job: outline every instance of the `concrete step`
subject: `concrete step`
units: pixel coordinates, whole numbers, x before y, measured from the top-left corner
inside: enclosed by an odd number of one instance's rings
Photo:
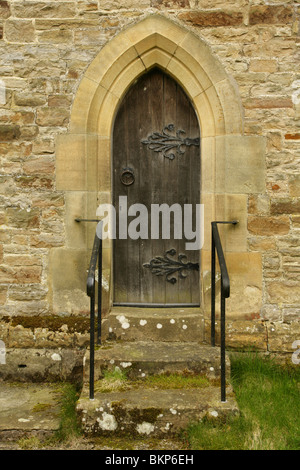
[[[104,340],[145,341],[165,341],[170,342],[174,341],[187,342],[203,342],[205,332],[203,311],[199,308],[147,308],[113,307],[107,318],[102,321],[102,337]]]
[[[229,386],[227,390],[227,402],[221,402],[219,387],[211,386],[189,389],[162,389],[141,387],[122,391],[114,391],[106,393],[96,392],[93,400],[89,400],[87,387],[84,387],[81,397],[77,404],[77,412],[82,424],[82,429],[86,435],[100,435],[107,436],[124,435],[151,437],[172,437],[192,423],[198,422],[206,416],[211,419],[222,419],[226,416],[239,414],[238,408],[234,396]]]
[[[193,374],[204,375],[210,379],[219,379],[220,375],[220,349],[203,344],[199,344],[192,342],[163,342],[138,341],[134,342],[107,342],[97,350],[95,352],[95,380],[101,379],[106,371],[114,371],[116,367],[125,372],[127,379],[133,379],[146,377],[150,375],[175,373],[184,374]],[[89,380],[89,373],[90,355],[88,350],[84,358],[84,380]],[[226,373],[229,374],[230,368],[230,361],[226,355]]]

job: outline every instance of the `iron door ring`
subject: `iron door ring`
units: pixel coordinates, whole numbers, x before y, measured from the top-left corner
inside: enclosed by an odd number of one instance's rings
[[[135,180],[135,178],[134,171],[130,168],[124,168],[121,173],[120,178],[121,182],[126,186],[129,186],[133,184]]]

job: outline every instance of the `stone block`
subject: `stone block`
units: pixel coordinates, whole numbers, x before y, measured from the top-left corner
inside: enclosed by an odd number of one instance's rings
[[[276,281],[267,283],[267,294],[269,303],[277,303],[290,304],[290,305],[294,304],[299,305],[300,299],[300,286],[299,282],[295,281]]]
[[[28,211],[19,207],[8,207],[6,211],[7,219],[8,224],[13,227],[22,228],[39,228],[39,220],[40,214],[38,209],[36,208]]]
[[[9,18],[11,15],[10,7],[9,2],[5,0],[1,0],[0,3],[0,18],[3,19]]]
[[[289,133],[285,134],[285,140],[297,140],[295,141],[300,140],[300,133]]]
[[[76,12],[75,2],[69,1],[71,2],[14,2],[13,8],[14,10],[14,15],[18,18],[72,18],[75,16]]]
[[[207,138],[212,137],[216,135],[223,135],[225,131],[224,121],[220,104],[217,96],[212,86],[208,91],[199,94],[199,95],[194,98],[194,102],[196,106],[199,111],[199,117],[202,136],[203,138]],[[210,91],[213,90],[213,93]]]
[[[35,42],[35,30],[32,20],[16,20],[8,19],[5,24],[5,36],[7,41],[11,43],[28,43]]]
[[[57,30],[43,31],[38,34],[38,40],[40,43],[59,44],[65,44],[72,43],[73,39],[73,35],[71,31],[63,29],[59,29]]]
[[[72,102],[72,95],[69,95],[56,94],[52,95],[49,95],[48,100],[48,106],[51,107],[65,107],[69,108]]]
[[[63,234],[51,233],[41,233],[36,235],[32,235],[29,242],[30,246],[36,248],[49,248],[61,246],[64,244],[64,236]]]
[[[277,71],[278,67],[277,60],[273,59],[256,59],[252,58],[250,62],[249,71],[252,72],[257,72],[261,73],[262,72],[273,73]]]
[[[124,1],[118,0],[100,0],[100,8],[104,10],[117,10],[126,8],[127,9],[146,8],[150,6],[150,0],[126,0],[126,4],[124,4]]]
[[[226,136],[226,137],[217,138],[218,152],[218,176],[217,185],[219,192],[244,194],[255,193],[260,193],[265,191],[265,141],[264,137],[258,136]]]
[[[154,8],[156,8],[160,10],[167,9],[176,9],[189,8],[190,6],[190,1],[188,0],[150,0],[150,6]]]
[[[285,108],[293,108],[293,103],[291,98],[281,97],[261,97],[259,98],[251,98],[247,99],[244,103],[245,108],[249,109],[262,108],[260,109]]]
[[[84,134],[87,130],[88,117],[93,123],[93,130],[97,125],[97,118],[102,101],[107,93],[106,89],[98,85],[95,81],[84,76],[77,91],[72,107],[70,125],[70,132],[74,134]],[[89,66],[92,67],[94,62]],[[91,106],[94,101],[95,105]],[[90,67],[87,72],[88,74]]]
[[[86,246],[86,236],[87,224],[83,222],[78,223],[74,220],[77,218],[87,218],[86,216],[87,196],[85,191],[67,191],[65,197],[65,208],[66,206],[65,215],[66,239],[67,246],[70,248],[84,249]]]
[[[36,123],[41,126],[50,127],[66,127],[69,121],[69,116],[70,114],[68,110],[62,107],[47,107],[43,108],[39,108],[37,111]]]
[[[54,184],[54,181],[52,177],[48,176],[48,177],[44,176],[28,175],[20,175],[22,176],[17,175],[15,178],[16,185],[17,185],[19,189],[26,190],[33,190],[31,189],[40,190],[44,190],[53,188]]]
[[[239,350],[242,349],[247,350],[251,349],[263,351],[267,351],[267,330],[264,322],[260,321],[255,321],[251,320],[247,321],[241,321],[238,320],[234,321],[229,321],[226,326],[226,345],[231,348]]]
[[[283,215],[278,217],[274,216],[273,217],[261,216],[249,216],[248,221],[248,229],[250,233],[257,235],[263,236],[282,235],[289,233],[290,227],[290,221],[288,216]]]
[[[172,57],[168,63],[167,70],[171,75],[177,79],[184,89],[188,91],[191,98],[194,98],[204,91],[201,86],[198,79],[192,74],[190,74],[186,68],[186,64],[183,64],[174,57]]]
[[[230,297],[227,301],[227,306],[228,318],[248,319],[259,318],[262,304],[262,258],[261,253],[234,253],[226,252],[226,260],[230,281]]]
[[[17,139],[19,138],[21,133],[20,131],[20,127],[19,125],[7,124],[1,124],[0,127],[0,141],[4,142],[8,141],[12,141]]]
[[[39,127],[36,125],[31,125],[29,126],[22,126],[20,129],[20,137],[22,140],[26,140],[30,141],[34,139],[39,133]]]
[[[276,250],[276,246],[277,248],[275,237],[271,239],[268,235],[268,237],[252,237],[248,239],[248,245],[250,250],[253,251],[267,252]]]
[[[86,293],[86,285],[88,264],[87,253],[86,249],[67,249],[63,247],[61,248],[52,248],[49,261],[50,278],[53,291],[53,308],[55,313],[67,312],[68,313],[88,312],[89,308],[89,298]]]
[[[38,93],[19,92],[15,92],[14,95],[14,103],[18,106],[26,106],[33,107],[45,105],[47,100],[46,96]]]
[[[298,321],[293,321],[289,323],[279,322],[268,322],[266,325],[268,332],[268,343],[270,352],[285,353],[287,352],[294,353],[296,349],[293,345],[294,342],[299,340],[300,336],[300,327]],[[290,358],[290,365],[292,365],[292,358]]]
[[[180,19],[189,23],[193,26],[199,27],[238,26],[243,24],[243,13],[238,11],[220,10],[214,10],[212,11],[192,11],[180,13],[178,16]]]
[[[300,214],[300,199],[298,198],[279,198],[281,199],[273,200],[271,202],[271,214]]]
[[[94,141],[99,138],[96,136],[87,136],[79,134],[67,134],[58,136],[56,142],[56,188],[59,190],[69,190],[73,191],[86,189],[87,181],[87,141]],[[94,173],[96,172],[96,167],[93,167]]]
[[[34,157],[28,160],[24,163],[23,168],[24,173],[29,175],[32,174],[54,174],[55,168],[55,162],[52,156],[44,156],[42,157]]]
[[[39,283],[41,280],[42,268],[39,266],[21,266],[13,267],[2,265],[0,269],[0,282],[3,283],[21,284],[34,283]]]
[[[41,208],[56,207],[60,207],[64,206],[64,196],[62,193],[58,192],[44,192],[40,193],[37,193],[33,195],[32,200],[32,207],[34,208],[36,207]]]
[[[292,219],[292,223],[293,227],[299,229],[300,227],[300,217],[299,215],[295,215],[290,219]]]
[[[225,194],[225,220],[230,221],[235,220],[239,221],[237,225],[227,225],[225,229],[226,230],[225,241],[224,246],[226,251],[240,251],[242,252],[247,250],[247,195],[231,194]]]
[[[249,18],[249,25],[264,24],[283,24],[285,25],[291,23],[293,18],[293,10],[292,6],[288,5],[253,5],[250,7]]]
[[[117,339],[123,341],[156,341],[171,342],[178,341],[183,343],[188,342],[201,342],[204,338],[204,318],[201,310],[197,308],[193,309],[182,309],[176,308],[158,309],[144,308],[114,307],[109,314],[104,320],[102,330],[104,339]]]
[[[14,301],[23,301],[40,300],[45,298],[47,294],[48,290],[45,286],[38,284],[31,284],[26,286],[20,285],[11,285],[8,294],[8,299]]]
[[[214,85],[216,89],[222,108],[222,111],[224,115],[225,131],[226,134],[235,135],[243,134],[244,122],[244,113],[241,102],[239,96],[239,91],[235,81],[229,78],[227,78]]]
[[[212,54],[211,50],[207,44],[203,41],[199,41],[199,38],[193,33],[189,32],[183,39],[180,43],[181,48],[186,51],[193,51],[192,55],[196,61],[200,64],[207,76],[210,81],[210,83],[215,84],[223,80],[229,79],[222,65]],[[207,80],[203,85],[206,89]]]
[[[268,195],[264,194],[261,194],[257,195],[250,195],[248,201],[248,213],[251,214],[260,215],[264,215],[269,214],[270,206],[270,198]]]

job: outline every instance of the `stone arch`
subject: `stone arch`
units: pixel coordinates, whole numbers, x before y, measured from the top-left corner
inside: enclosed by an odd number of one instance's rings
[[[118,102],[122,97],[130,85],[138,76],[156,65],[165,70],[176,79],[185,90],[193,102],[200,120],[203,137],[222,135],[230,133],[239,134],[243,132],[242,108],[236,88],[224,69],[205,42],[185,28],[161,16],[152,15],[117,35],[102,49],[87,69],[77,91],[72,110],[70,128],[70,133],[96,133],[102,136],[110,136],[112,117]],[[107,119],[101,119],[104,112]]]
[[[210,221],[220,217],[226,217],[228,213],[225,194],[256,192],[257,181],[250,180],[242,173],[236,184],[231,182],[230,189],[226,178],[236,166],[238,157],[237,152],[232,152],[234,138],[240,151],[242,145],[249,148],[249,141],[241,143],[239,139],[243,138],[243,111],[237,88],[234,81],[226,72],[207,44],[192,32],[179,24],[160,15],[154,14],[122,31],[104,46],[87,69],[79,85],[72,108],[69,132],[57,138],[56,165],[56,177],[57,189],[66,191],[67,209],[68,205],[74,209],[66,225],[67,233],[67,249],[86,250],[86,243],[91,247],[94,231],[89,226],[85,229],[74,226],[74,216],[94,218],[98,203],[111,202],[111,134],[115,115],[122,98],[130,86],[140,75],[157,66],[176,79],[190,97],[198,117],[201,130],[202,161],[201,166],[202,177],[201,186],[202,201],[205,205],[205,240],[202,272],[205,271],[208,258],[210,235]],[[108,241],[104,248],[104,252],[108,281],[110,276],[111,247]],[[243,223],[241,237],[241,249],[246,252],[245,224]],[[243,166],[251,161],[251,156],[243,160]]]

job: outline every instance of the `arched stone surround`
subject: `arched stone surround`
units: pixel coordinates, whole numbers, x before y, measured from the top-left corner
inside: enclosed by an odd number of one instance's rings
[[[229,310],[233,315],[246,315],[253,312],[253,301],[256,309],[260,309],[262,280],[261,254],[247,252],[247,202],[249,194],[264,192],[265,187],[264,138],[243,135],[243,112],[237,86],[205,42],[188,29],[160,15],[150,15],[145,19],[122,31],[104,46],[85,72],[79,85],[72,108],[69,132],[56,138],[56,188],[66,193],[66,245],[62,248],[53,248],[51,256],[51,274],[53,290],[53,311],[70,310],[84,310],[87,305],[84,282],[89,254],[93,239],[95,224],[77,224],[74,217],[95,218],[97,205],[111,201],[111,137],[115,115],[122,98],[130,86],[139,76],[156,65],[176,79],[190,97],[198,117],[201,131],[201,197],[205,212],[205,239],[201,260],[202,293],[203,303],[209,288],[208,278],[210,255],[210,224],[211,220],[239,219],[239,226],[224,228],[223,238],[234,288]],[[104,305],[106,312],[110,307],[111,263],[112,251],[111,242],[104,241],[104,270],[107,289],[104,298]],[[72,260],[78,271],[65,274],[62,280],[58,273],[58,268],[65,260]]]

